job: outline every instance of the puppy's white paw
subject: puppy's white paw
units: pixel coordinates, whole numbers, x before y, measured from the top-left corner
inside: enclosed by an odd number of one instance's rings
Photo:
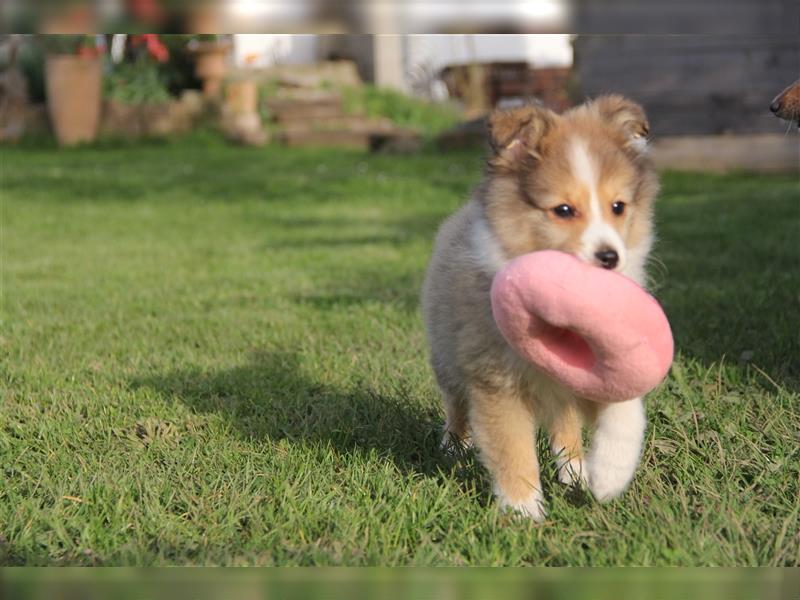
[[[619,496],[627,487],[633,478],[640,458],[646,424],[643,404],[640,399],[634,399],[629,401],[611,404],[604,408],[598,418],[591,446],[585,462],[589,489],[600,502],[607,502]]]
[[[546,517],[546,512],[543,494],[538,490],[534,490],[529,496],[517,502],[511,501],[502,494],[497,495],[499,503],[502,509],[507,510],[511,510],[520,515],[530,519],[538,523],[544,521]]]
[[[635,473],[636,463],[627,462],[623,463],[617,463],[599,460],[597,456],[590,455],[586,462],[586,478],[589,489],[597,500],[601,502],[608,502],[621,495],[629,485]]]
[[[559,482],[565,485],[572,486],[579,486],[587,484],[587,477],[583,460],[579,458],[573,458],[568,460],[564,459],[560,459],[556,460],[558,477]]]

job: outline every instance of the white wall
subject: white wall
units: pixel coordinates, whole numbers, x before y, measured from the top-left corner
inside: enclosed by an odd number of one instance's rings
[[[246,66],[249,57],[255,57],[251,65],[257,67],[266,67],[278,64],[308,64],[316,61],[317,40],[315,35],[287,34],[234,34],[234,60],[237,67]]]
[[[537,67],[572,66],[573,56],[570,36],[565,34],[542,34],[514,35],[421,34],[405,36],[390,35],[377,37],[373,46],[376,82],[405,91],[411,91],[411,74],[423,67],[428,72],[437,72],[446,66],[471,62],[522,61]],[[248,57],[255,57],[250,64],[256,67],[267,67],[276,64],[307,64],[317,61],[319,41],[316,35],[272,34],[235,34],[234,39],[234,59],[238,67],[248,64]]]
[[[475,35],[457,34],[455,35],[413,35],[408,37],[407,52],[407,60],[409,68],[419,64],[428,64],[438,70],[448,65],[468,63],[474,60],[480,62],[511,61],[524,61],[536,67],[566,67],[572,65],[573,55],[569,35],[563,34],[499,35]]]

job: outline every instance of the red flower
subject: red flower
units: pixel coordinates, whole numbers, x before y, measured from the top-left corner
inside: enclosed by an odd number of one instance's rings
[[[151,57],[161,63],[163,63],[167,61],[169,57],[169,52],[167,48],[160,40],[158,34],[142,34],[140,35],[132,36],[131,44],[135,47],[141,45],[143,41],[146,45],[147,50]]]
[[[77,55],[82,58],[95,58],[101,55],[103,51],[104,47],[97,45],[91,45],[81,44],[77,49]]]
[[[169,57],[169,52],[166,46],[162,43],[157,35],[153,34],[144,34],[147,46],[147,50],[154,59],[162,63],[167,61]]]

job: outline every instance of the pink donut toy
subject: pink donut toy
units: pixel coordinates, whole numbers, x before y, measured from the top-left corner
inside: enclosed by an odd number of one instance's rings
[[[605,403],[622,401],[642,396],[657,386],[666,376],[673,359],[673,338],[667,318],[656,300],[632,280],[621,274],[590,265],[566,253],[548,250],[523,255],[509,262],[494,278],[491,290],[492,311],[498,328],[508,343],[520,356],[584,398]]]

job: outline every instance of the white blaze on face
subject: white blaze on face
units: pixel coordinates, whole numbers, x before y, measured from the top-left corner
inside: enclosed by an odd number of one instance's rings
[[[581,245],[578,255],[582,260],[592,263],[596,263],[595,252],[607,249],[615,250],[620,258],[616,270],[624,269],[626,256],[624,243],[616,229],[609,223],[605,219],[598,193],[598,175],[596,167],[585,142],[579,138],[575,138],[571,144],[570,160],[573,176],[586,187],[590,194],[588,220],[586,228],[581,237]]]

